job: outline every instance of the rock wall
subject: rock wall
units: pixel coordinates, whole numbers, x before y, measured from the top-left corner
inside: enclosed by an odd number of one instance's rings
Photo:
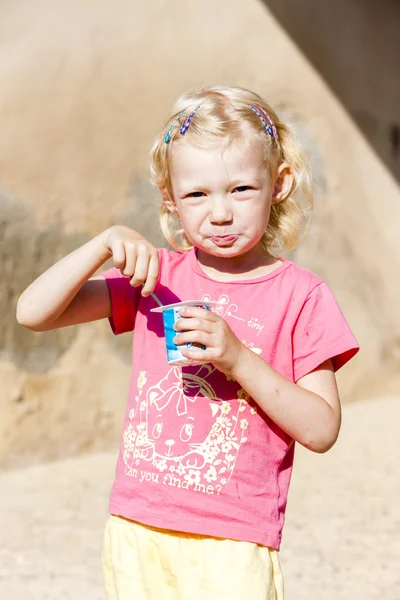
[[[396,0],[381,0],[377,2],[369,0],[338,0],[334,2],[307,0],[262,0],[317,70],[343,105],[368,141],[397,180],[400,181],[400,84],[398,73],[400,58],[399,28],[400,24],[400,3]]]
[[[387,389],[397,383],[400,355],[400,326],[397,314],[399,260],[397,226],[400,213],[400,192],[397,184],[325,82],[265,6],[256,0],[195,3],[151,1],[146,4],[133,0],[80,0],[42,0],[36,3],[18,0],[0,6],[0,115],[3,133],[0,137],[0,173],[1,265],[3,285],[0,290],[0,464],[21,466],[37,461],[108,447],[118,440],[128,387],[131,337],[127,334],[115,340],[104,322],[35,335],[15,323],[15,307],[18,296],[31,280],[57,259],[113,223],[126,223],[147,234],[155,244],[163,244],[158,225],[158,195],[148,182],[148,150],[176,95],[185,89],[216,82],[250,87],[280,107],[288,121],[293,123],[310,151],[318,187],[315,218],[307,239],[292,257],[321,276],[330,284],[363,349],[359,356],[338,375],[344,401]]]

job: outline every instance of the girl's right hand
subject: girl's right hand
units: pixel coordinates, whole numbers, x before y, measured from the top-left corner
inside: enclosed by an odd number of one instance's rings
[[[154,289],[158,280],[159,270],[159,261],[157,249],[145,238],[140,234],[134,230],[124,226],[112,226],[104,232],[103,244],[113,260],[115,267],[119,269],[122,275],[130,278],[130,283],[134,288],[143,284],[142,296],[149,296]]]

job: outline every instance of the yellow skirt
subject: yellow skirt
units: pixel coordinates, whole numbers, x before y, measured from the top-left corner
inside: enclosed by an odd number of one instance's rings
[[[257,544],[163,530],[143,525],[114,516],[110,516],[107,522],[104,539],[103,554],[103,564],[106,595],[107,600],[283,600],[283,581],[277,551]]]

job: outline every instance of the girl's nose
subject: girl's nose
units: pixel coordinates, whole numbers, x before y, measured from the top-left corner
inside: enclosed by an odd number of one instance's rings
[[[220,198],[222,199],[216,199],[211,201],[210,212],[209,218],[211,223],[216,224],[231,223],[233,217],[231,204],[230,201]]]

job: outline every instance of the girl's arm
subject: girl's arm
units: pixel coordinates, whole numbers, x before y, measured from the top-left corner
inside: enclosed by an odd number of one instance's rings
[[[295,383],[287,379],[279,373],[263,359],[242,343],[232,331],[226,321],[214,312],[193,307],[181,309],[180,314],[186,318],[178,320],[174,326],[177,332],[174,342],[178,345],[183,345],[189,342],[203,344],[206,348],[201,354],[201,362],[210,362],[223,372],[235,379],[273,421],[295,440],[310,450],[321,453],[327,451],[336,442],[341,422],[341,411],[335,376],[331,360],[327,360],[316,369]],[[191,348],[182,348],[181,352],[186,358],[199,360],[199,351]]]
[[[44,331],[100,319],[112,316],[111,302],[107,282],[101,277],[90,278],[111,256],[116,267],[120,269],[122,274],[131,278],[131,285],[135,286],[145,284],[142,292],[144,296],[150,294],[154,289],[158,276],[158,251],[143,237],[135,231],[123,226],[114,226],[100,234],[56,263],[34,281],[22,294],[17,303],[17,319],[20,324],[34,331]]]
[[[296,383],[291,382],[274,370],[271,366],[249,349],[244,346],[241,356],[231,374],[235,379],[259,405],[268,416],[294,439],[310,450],[321,453],[325,452],[333,446],[338,436],[341,423],[341,409],[336,380],[331,359],[327,360],[312,372],[303,377]]]

